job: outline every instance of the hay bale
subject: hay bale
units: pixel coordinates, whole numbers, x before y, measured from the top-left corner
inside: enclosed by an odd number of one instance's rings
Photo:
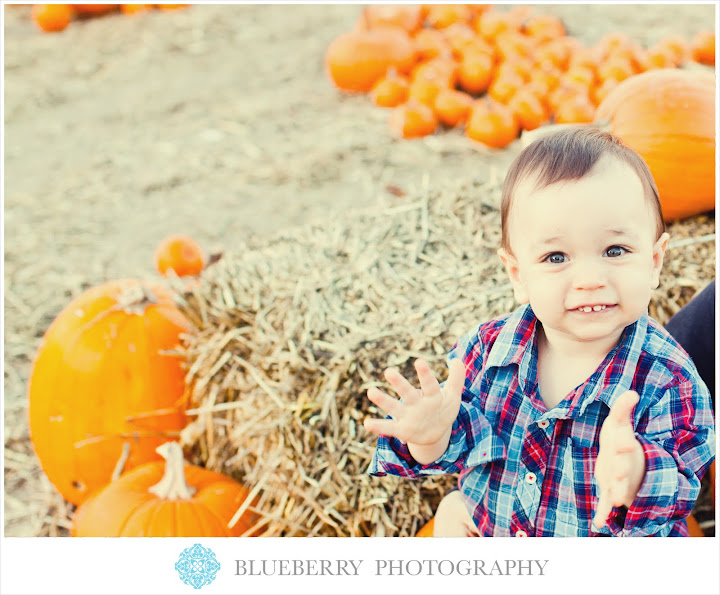
[[[369,477],[366,472],[377,440],[362,427],[364,417],[383,415],[364,396],[370,386],[386,386],[381,373],[390,364],[414,380],[413,359],[424,356],[441,378],[446,376],[445,355],[458,337],[478,323],[515,308],[508,281],[495,252],[499,245],[499,183],[431,190],[426,179],[423,190],[392,206],[318,226],[295,230],[256,246],[245,246],[224,256],[204,273],[201,284],[180,295],[180,307],[198,328],[185,346],[196,419],[183,433],[184,443],[191,446],[196,463],[227,473],[251,486],[259,497],[260,527],[270,536],[410,536],[430,518],[441,497],[457,481],[454,477],[430,478],[416,481]],[[713,277],[715,268],[712,218],[698,217],[671,226],[675,243],[669,249],[662,284],[654,294],[651,313],[663,323]]]

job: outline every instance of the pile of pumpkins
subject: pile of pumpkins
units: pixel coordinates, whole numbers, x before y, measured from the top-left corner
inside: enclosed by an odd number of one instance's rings
[[[135,14],[155,9],[166,10],[173,10],[190,6],[190,4],[78,4],[33,4],[31,11],[31,17],[36,26],[44,32],[61,32],[75,19],[83,19],[92,18],[118,12],[125,14]]]
[[[400,138],[424,137],[442,129],[461,127],[471,140],[496,150],[507,146],[525,132],[550,124],[598,125],[620,137],[646,160],[658,184],[664,215],[670,221],[714,209],[715,200],[715,83],[712,68],[678,68],[690,62],[712,66],[715,62],[715,31],[701,31],[689,42],[678,36],[667,36],[650,48],[644,48],[623,33],[610,33],[590,47],[569,35],[561,19],[524,5],[501,11],[488,5],[445,4],[441,5],[372,5],[364,8],[353,30],[341,34],[331,42],[324,57],[329,80],[342,92],[367,94],[376,105],[390,109],[389,127]]]
[[[28,389],[29,428],[32,444],[44,472],[65,499],[77,506],[72,521],[71,536],[237,536],[251,533],[259,518],[250,508],[256,501],[249,490],[229,476],[185,463],[178,439],[187,422],[188,390],[183,362],[178,350],[183,334],[192,332],[191,325],[174,303],[173,293],[159,282],[125,278],[90,288],[65,307],[46,331],[33,362]],[[198,244],[189,236],[173,235],[160,242],[155,253],[155,266],[164,275],[190,276],[201,272],[204,259]]]

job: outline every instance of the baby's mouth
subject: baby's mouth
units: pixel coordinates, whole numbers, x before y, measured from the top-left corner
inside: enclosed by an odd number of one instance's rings
[[[580,306],[571,310],[571,311],[576,312],[588,313],[605,311],[614,307],[614,305],[610,304],[595,304],[593,305],[586,305]]]

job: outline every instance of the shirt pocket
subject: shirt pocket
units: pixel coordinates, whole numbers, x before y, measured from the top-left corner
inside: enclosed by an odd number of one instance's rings
[[[599,433],[600,427],[577,420],[563,420],[563,427],[560,434],[565,436],[565,451],[563,459],[565,463],[562,483],[559,487],[559,498],[570,502],[564,522],[570,526],[570,518],[575,517],[574,523],[579,535],[589,535],[592,519],[597,502],[598,489],[594,474],[596,461],[599,450]]]

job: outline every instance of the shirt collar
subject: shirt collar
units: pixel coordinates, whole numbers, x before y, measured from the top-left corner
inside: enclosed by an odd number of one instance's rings
[[[574,417],[582,414],[590,403],[599,399],[610,408],[621,394],[631,389],[636,369],[647,334],[648,316],[647,311],[639,320],[624,329],[617,344],[607,355],[596,371],[588,380],[579,396],[570,407],[567,416]],[[517,363],[521,382],[530,381],[536,368],[536,354],[534,349],[537,319],[529,304],[525,304],[510,313],[496,339],[488,356],[486,368],[506,366]]]
[[[520,306],[510,313],[491,348],[486,363],[486,368],[494,367],[502,367],[512,364],[520,365],[525,355],[531,353],[534,342],[537,319],[529,304]]]
[[[625,328],[618,343],[614,349],[610,351],[603,362],[589,379],[578,403],[579,407],[578,415],[582,414],[590,403],[597,400],[601,401],[611,408],[620,395],[632,388],[636,370],[647,335],[648,317],[647,311],[640,319]]]

